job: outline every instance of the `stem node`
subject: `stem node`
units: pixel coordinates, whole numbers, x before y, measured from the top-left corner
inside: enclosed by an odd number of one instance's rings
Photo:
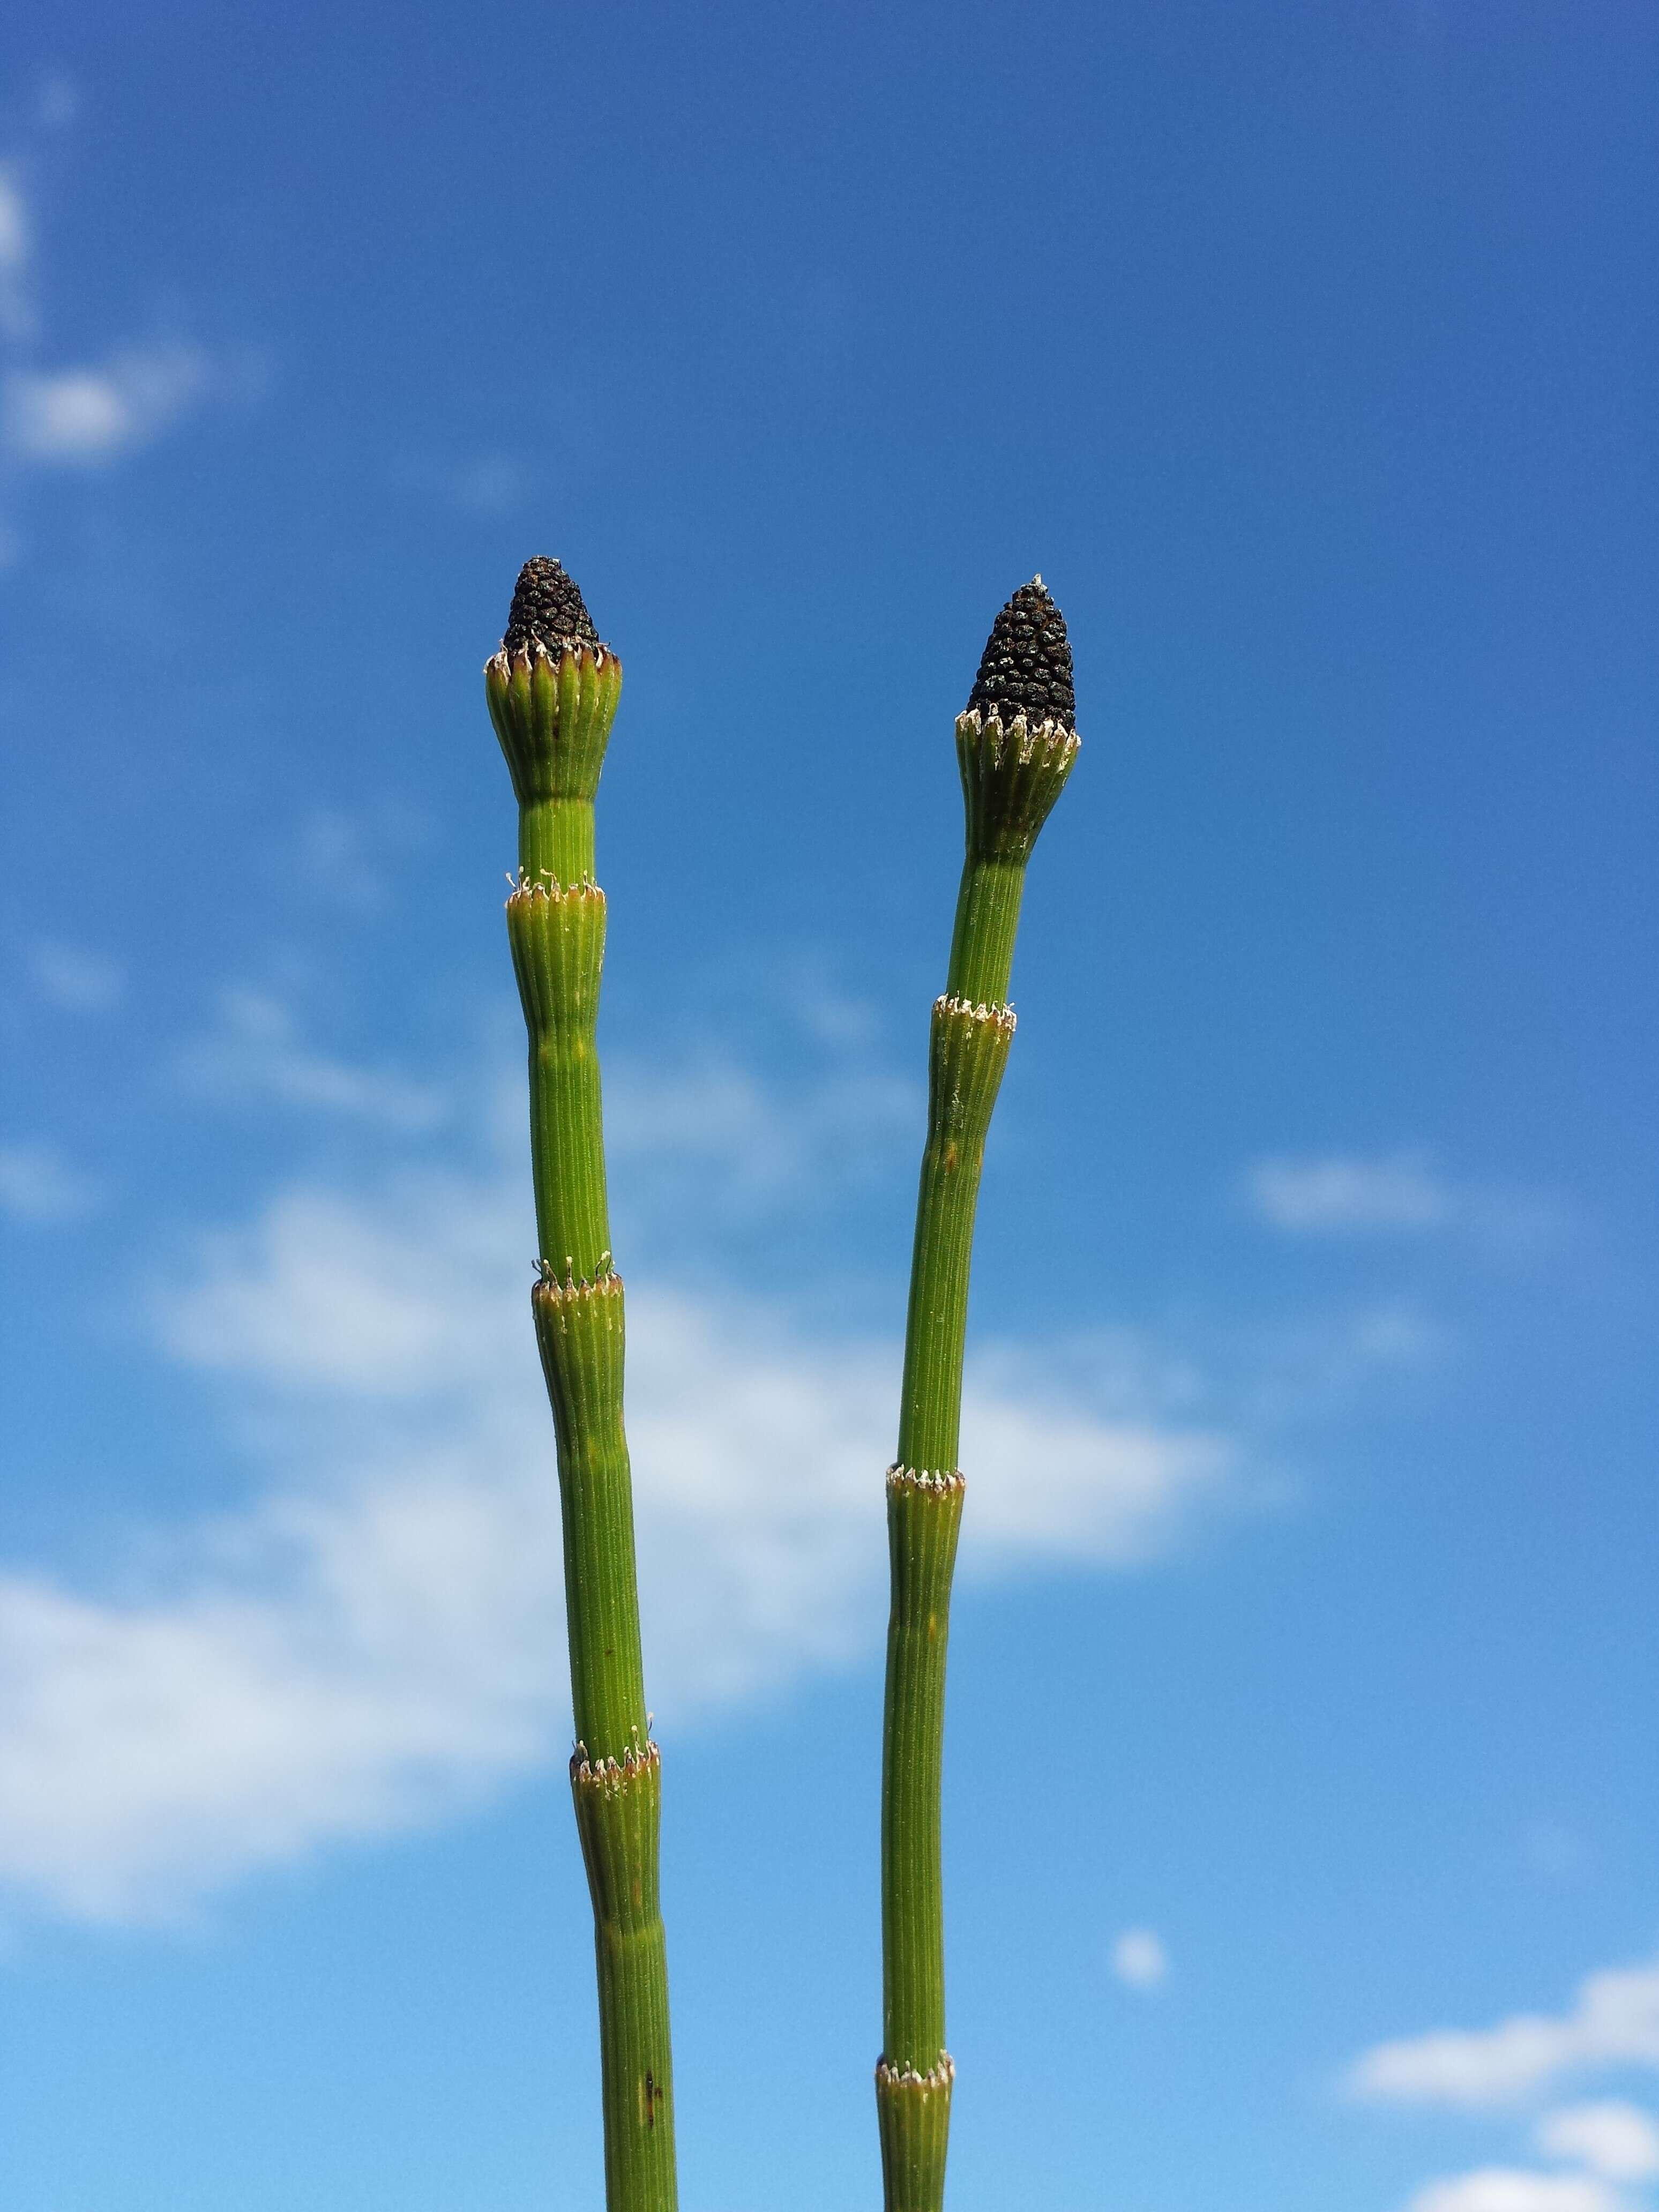
[[[487,700],[520,805],[520,867],[507,902],[507,933],[528,1035],[532,1165],[539,1255],[531,1306],[556,1436],[574,1737],[569,1782],[594,1912],[607,2203],[611,2212],[673,2212],[677,2201],[665,1936],[659,1907],[659,1758],[644,1701],[629,1462],[623,1425],[624,1288],[611,1252],[596,1030],[606,925],[606,901],[593,879],[593,803],[621,684],[621,663],[599,642],[577,587],[556,562],[537,559],[521,571],[503,645],[485,668]]]
[[[896,1460],[886,1477],[891,1585],[884,1741],[882,1844],[884,2056],[876,2073],[887,2212],[939,2212],[943,2202],[953,2066],[944,2050],[945,2014],[940,1793],[949,1603],[965,1484],[957,1468],[971,1251],[984,1144],[1016,1027],[1008,993],[1026,864],[1036,840],[1078,757],[1070,654],[1063,619],[1038,578],[1016,592],[997,617],[968,709],[955,725],[965,810],[965,854],[945,994],[934,1003],[930,1030],[928,1123],[918,1195]]]

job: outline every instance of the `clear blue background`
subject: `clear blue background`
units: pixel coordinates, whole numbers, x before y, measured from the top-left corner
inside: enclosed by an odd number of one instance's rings
[[[372,1190],[390,1155],[459,1172],[480,1140],[453,1115],[400,1130],[188,1078],[226,989],[275,994],[321,1056],[465,1089],[511,1059],[514,1012],[496,903],[513,821],[477,680],[526,555],[561,555],[628,668],[599,827],[612,921],[605,1047],[622,1062],[719,1051],[800,1099],[821,1076],[789,1006],[799,981],[860,1010],[847,1052],[908,1081],[943,963],[960,835],[949,734],[996,605],[1040,568],[1071,623],[1085,754],[1035,862],[1016,981],[1022,1024],[983,1201],[974,1339],[1040,1347],[1128,1328],[1202,1366],[1240,1445],[1233,1490],[1130,1571],[1060,1558],[979,1577],[957,1606],[948,1787],[957,2212],[1018,2203],[1157,2212],[1393,2212],[1432,2175],[1533,2159],[1525,2118],[1376,2109],[1342,2092],[1343,2069],[1378,2039],[1564,2007],[1585,1972],[1648,1959],[1659,1936],[1655,1767],[1655,466],[1659,21],[1639,5],[1289,4],[213,8],[67,5],[15,10],[0,38],[7,158],[31,230],[7,348],[14,424],[1,471],[4,1139],[21,1159],[5,1240],[5,1426],[11,1562],[76,1591],[127,1589],[153,1545],[258,1490],[235,1387],[169,1355],[147,1317],[154,1283],[292,1186]],[[465,1806],[232,1878],[185,1913],[88,1918],[19,1883],[6,1954],[5,2199],[23,2212],[482,2212],[599,2201],[586,1929],[555,1729],[545,1758]],[[685,2203],[695,2212],[874,2202],[876,1637],[862,1612],[842,1655],[709,1708],[670,1738],[665,1849]],[[810,1340],[899,1327],[915,1145],[902,1123],[815,1202],[811,1167],[764,1208],[643,1207],[631,1270],[772,1301]],[[119,362],[125,347],[187,364],[129,436],[30,441],[15,381]],[[1299,1232],[1250,1200],[1261,1161],[1413,1164],[1422,1206],[1338,1205]],[[1150,1990],[1114,1977],[1113,1941],[1155,1929],[1170,1971]],[[1381,1313],[1404,1351],[1362,1373],[1334,1349]]]

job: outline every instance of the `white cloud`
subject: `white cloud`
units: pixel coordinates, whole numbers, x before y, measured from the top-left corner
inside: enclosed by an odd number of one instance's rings
[[[535,487],[537,471],[521,455],[501,449],[492,449],[460,460],[423,459],[407,463],[395,471],[398,483],[411,491],[433,495],[463,514],[483,520],[497,520],[521,507]]]
[[[1612,2180],[1640,2180],[1659,2176],[1659,2125],[1650,2112],[1623,2100],[1607,2100],[1564,2107],[1545,2115],[1537,2126],[1535,2139],[1540,2148],[1547,2154],[1583,2164],[1595,2173]]]
[[[58,1146],[49,1142],[27,1141],[0,1146],[0,1209],[21,1224],[47,1225],[82,1218],[95,1207],[97,1193],[92,1182],[75,1169]]]
[[[258,360],[214,360],[199,346],[177,336],[118,345],[103,360],[47,366],[42,360],[42,324],[37,301],[40,259],[23,160],[0,161],[0,335],[9,358],[0,380],[0,452],[15,463],[46,467],[97,468],[149,446],[207,398],[252,398],[263,380]],[[49,73],[38,84],[33,121],[36,132],[61,131],[78,112],[79,90],[62,74]],[[15,556],[16,541],[8,529],[0,545],[0,562]]]
[[[1553,1881],[1568,1881],[1583,1875],[1593,1862],[1595,1855],[1591,1844],[1577,1831],[1558,1820],[1546,1819],[1529,1823],[1520,1841],[1526,1863],[1534,1873]]]
[[[227,1880],[340,1840],[386,1835],[435,1818],[559,1755],[568,1735],[553,1445],[527,1318],[528,1237],[522,1182],[404,1181],[365,1201],[296,1190],[244,1232],[210,1241],[157,1310],[173,1356],[232,1379],[260,1405],[270,1486],[244,1510],[156,1542],[143,1586],[93,1591],[18,1572],[0,1583],[0,1881],[60,1912],[114,1920],[168,1914]],[[629,1291],[629,1402],[652,1700],[668,1735],[732,1700],[781,1695],[804,1673],[877,1648],[884,1595],[884,1488],[898,1377],[896,1346],[804,1338],[784,1316],[735,1297],[635,1287]],[[1109,1407],[1056,1395],[1047,1373],[1011,1353],[983,1369],[964,1408],[973,1572],[1002,1574],[1043,1562],[1122,1564],[1148,1557],[1233,1470],[1238,1449],[1218,1427],[1164,1419],[1156,1359],[1138,1403],[1128,1343],[1115,1344]]]
[[[0,271],[13,273],[20,271],[27,264],[30,248],[30,230],[27,210],[20,184],[10,167],[0,167]]]
[[[387,885],[384,871],[388,838],[382,825],[371,826],[337,811],[321,811],[312,817],[300,837],[296,856],[299,872],[310,887],[331,903],[362,913],[382,909],[387,902]]]
[[[1659,2068],[1659,1964],[1592,1973],[1581,1984],[1571,2009],[1558,2016],[1517,2015],[1483,2031],[1443,2030],[1379,2045],[1362,2056],[1350,2072],[1350,2087],[1363,2097],[1475,2108],[1499,2105],[1547,2087],[1562,2075],[1598,2067],[1632,2065]]]
[[[1403,1155],[1389,1159],[1367,1160],[1334,1156],[1314,1159],[1276,1158],[1256,1162],[1246,1173],[1246,1193],[1255,1211],[1273,1226],[1293,1233],[1317,1234],[1359,1231],[1428,1231],[1443,1225],[1452,1218],[1455,1203],[1451,1191],[1417,1156]]]
[[[0,1772],[8,1813],[0,1837],[0,1878],[68,1913],[109,1920],[166,1914],[221,1881],[339,1838],[384,1834],[453,1807],[491,1778],[545,1757],[553,1737],[557,1682],[550,1644],[557,1597],[542,1487],[523,1473],[506,1480],[474,1453],[430,1451],[398,1468],[367,1471],[354,1493],[331,1500],[290,1493],[182,1542],[171,1589],[137,1597],[84,1598],[39,1577],[9,1575],[0,1585]]]
[[[20,277],[29,264],[32,243],[30,219],[21,187],[14,168],[8,165],[0,167],[0,275],[13,278]]]
[[[121,970],[106,958],[64,944],[48,942],[35,947],[32,963],[36,987],[44,999],[65,1012],[105,1012],[119,999],[125,980]]]
[[[439,1819],[560,1756],[568,1735],[554,1446],[526,1309],[533,1246],[520,1076],[501,1087],[501,1164],[484,1175],[409,1173],[351,1194],[302,1185],[276,1194],[252,1221],[198,1237],[149,1306],[162,1352],[226,1389],[253,1466],[254,1494],[235,1512],[145,1538],[143,1576],[117,1582],[0,1574],[0,1881],[39,1906],[96,1919],[162,1917],[257,1868]],[[885,1590],[883,1474],[893,1445],[899,1346],[806,1328],[787,1305],[721,1288],[702,1245],[693,1291],[642,1278],[629,1285],[629,1407],[651,1698],[668,1737],[735,1701],[782,1697],[805,1674],[878,1650]],[[979,1582],[1048,1568],[1130,1569],[1170,1548],[1200,1515],[1264,1486],[1249,1439],[1321,1392],[1327,1357],[1298,1339],[1274,1416],[1261,1414],[1261,1347],[1230,1393],[1147,1336],[1125,1330],[1060,1346],[977,1347],[964,1400],[964,1580]],[[649,1234],[660,1200],[716,1236],[738,1207],[775,1207],[845,1187],[919,1128],[919,1095],[854,1059],[781,1091],[734,1065],[701,1060],[667,1080],[619,1067],[607,1090],[614,1147]],[[425,1126],[436,1095],[310,1050],[281,1003],[241,992],[189,1065],[201,1079],[409,1130]],[[1344,1350],[1346,1372],[1393,1356],[1366,1343]],[[1122,1954],[1149,1983],[1148,1934]]]
[[[33,111],[38,125],[45,131],[63,130],[77,118],[82,110],[82,94],[78,82],[62,70],[48,70],[38,82]]]
[[[219,1029],[186,1052],[183,1066],[187,1076],[210,1088],[359,1119],[394,1130],[416,1131],[433,1127],[446,1116],[447,1104],[439,1091],[390,1073],[335,1060],[305,1045],[289,1009],[270,994],[248,988],[234,988],[221,994]]]
[[[11,164],[0,164],[0,333],[16,338],[27,335],[33,319],[26,287],[33,246],[31,219],[20,178]]]
[[[1407,2212],[1626,2212],[1626,2199],[1601,2181],[1586,2177],[1550,2175],[1525,2170],[1493,2167],[1433,2182],[1412,2197]]]
[[[635,1188],[648,1204],[668,1180],[683,1186],[690,1169],[702,1183],[703,1199],[726,1206],[752,1207],[798,1192],[809,1181],[824,1188],[890,1153],[894,1146],[916,1146],[922,1127],[926,1097],[918,1083],[862,1066],[817,1075],[787,1091],[732,1060],[706,1055],[658,1071],[619,1056],[608,1072],[605,1116],[607,1144],[617,1158],[628,1158]]]
[[[1568,1223],[1562,1206],[1540,1194],[1489,1188],[1443,1175],[1421,1152],[1404,1152],[1374,1158],[1338,1155],[1262,1159],[1247,1170],[1243,1181],[1244,1199],[1255,1212],[1274,1229],[1296,1236],[1390,1235],[1412,1236],[1454,1231],[1503,1251],[1527,1255],[1557,1240]]]
[[[8,374],[0,399],[0,428],[7,448],[21,460],[46,465],[100,465],[154,441],[210,392],[214,380],[207,357],[200,349],[181,341],[166,341],[122,349],[100,368],[73,368],[48,371],[15,368]]]
[[[1163,1942],[1153,1931],[1145,1929],[1130,1929],[1119,1936],[1113,1947],[1111,1956],[1112,1969],[1117,1978],[1129,1987],[1145,1990],[1155,1988],[1165,1979],[1170,1966]]]
[[[20,173],[14,163],[0,163],[0,337],[17,343],[33,334],[37,320],[29,280],[33,252],[33,221]]]

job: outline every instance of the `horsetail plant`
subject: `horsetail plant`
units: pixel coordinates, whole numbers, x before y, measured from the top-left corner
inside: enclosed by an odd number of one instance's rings
[[[607,907],[594,878],[594,799],[622,684],[621,661],[600,641],[577,586],[556,561],[532,558],[520,574],[501,647],[485,666],[487,700],[520,805],[519,866],[507,904],[508,937],[528,1033],[532,1150],[538,1259],[532,1311],[556,1428],[575,1745],[569,1773],[594,1918],[608,2212],[673,2212],[677,2196],[665,1934],[659,1908],[659,1759],[644,1700],[629,1462],[623,1421],[623,1287],[611,1251],[596,1027]]]
[[[945,2046],[940,1793],[948,1607],[965,1486],[957,1462],[971,1248],[984,1143],[1016,1024],[1008,994],[1026,865],[1036,837],[1079,755],[1071,653],[1063,618],[1039,576],[1016,592],[997,617],[956,738],[966,814],[966,844],[945,990],[932,1008],[928,1124],[920,1179],[896,1462],[886,1474],[891,1593],[887,1655],[882,1797],[884,2044],[875,2081],[887,2212],[940,2212],[955,2068]]]

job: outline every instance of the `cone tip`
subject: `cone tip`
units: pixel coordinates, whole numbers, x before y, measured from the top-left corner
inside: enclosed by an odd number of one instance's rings
[[[501,645],[502,652],[508,654],[538,645],[554,656],[579,646],[597,651],[604,648],[578,586],[557,559],[538,556],[525,562],[516,582]]]
[[[1039,573],[1014,592],[999,613],[985,647],[967,707],[1008,721],[1023,714],[1029,726],[1053,721],[1072,731],[1076,726],[1073,659],[1065,621]]]

